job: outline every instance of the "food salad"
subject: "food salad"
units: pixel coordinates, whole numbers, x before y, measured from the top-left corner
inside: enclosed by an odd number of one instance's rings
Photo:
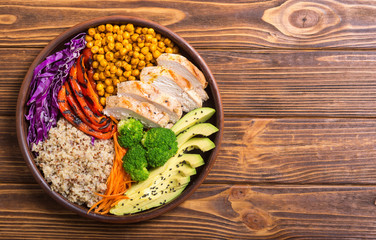
[[[208,84],[202,72],[180,52],[178,47],[168,38],[157,33],[154,29],[131,24],[115,25],[109,23],[92,27],[74,37],[64,45],[63,49],[52,54],[35,68],[30,87],[30,97],[27,103],[28,111],[25,117],[29,124],[27,140],[30,148],[35,153],[35,161],[53,191],[58,192],[71,202],[88,207],[88,213],[124,215],[143,211],[169,203],[182,193],[199,167],[205,163],[200,153],[212,150],[216,146],[208,137],[219,130],[207,121],[215,114],[215,109],[202,106],[209,97],[205,89]]]

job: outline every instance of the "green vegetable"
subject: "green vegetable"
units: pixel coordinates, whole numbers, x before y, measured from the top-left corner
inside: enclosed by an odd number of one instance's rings
[[[144,133],[143,128],[143,124],[139,121],[133,118],[127,118],[129,119],[119,121],[118,126],[117,124],[119,135],[118,140],[120,145],[125,148],[129,148],[138,144],[140,144],[140,142],[142,138]]]
[[[146,158],[146,152],[144,148],[139,144],[131,147],[128,151],[123,158],[123,166],[125,171],[131,176],[132,180],[137,181],[143,181],[147,179],[149,175],[149,172],[147,168],[148,164]]]
[[[198,123],[201,123],[206,121],[212,117],[216,111],[212,108],[206,107],[201,107],[203,108],[198,108],[191,111],[174,124],[171,129],[176,135],[188,128]]]
[[[155,168],[164,165],[167,161],[169,159],[175,155],[178,149],[175,133],[169,129],[165,128],[152,128],[144,134],[144,136],[141,141],[142,145],[146,148],[146,158],[148,162],[149,167]]]
[[[186,142],[190,139],[197,135],[208,136],[218,131],[218,128],[217,128],[213,125],[209,123],[200,123],[194,125],[178,135],[177,137],[178,147],[180,147]]]

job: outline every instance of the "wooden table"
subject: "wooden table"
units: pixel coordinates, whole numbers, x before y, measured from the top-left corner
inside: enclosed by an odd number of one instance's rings
[[[178,1],[68,1],[0,0],[0,15],[0,195],[0,237],[6,239],[16,238],[73,239],[85,238],[90,239],[148,238],[161,239],[185,238],[196,239],[279,239],[296,238],[313,239],[376,238],[376,100],[376,17],[376,1],[368,0],[312,0],[300,1],[296,0]],[[215,165],[205,182],[191,197],[177,208],[157,218],[137,224],[107,224],[85,219],[63,208],[45,194],[33,178],[21,155],[16,138],[15,113],[17,94],[24,76],[33,59],[56,36],[73,25],[95,17],[117,14],[143,17],[161,23],[176,32],[196,48],[212,70],[220,89],[225,113],[225,125],[223,143]]]

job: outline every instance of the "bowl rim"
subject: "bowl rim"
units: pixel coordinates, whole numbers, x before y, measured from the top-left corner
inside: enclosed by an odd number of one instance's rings
[[[24,159],[33,176],[45,192],[57,202],[66,208],[84,217],[102,222],[117,223],[133,223],[143,221],[154,218],[167,212],[178,206],[192,195],[202,183],[209,173],[214,163],[219,150],[223,135],[224,117],[222,104],[219,90],[213,75],[203,59],[190,44],[178,35],[166,27],[152,21],[132,16],[118,15],[99,17],[88,20],[71,27],[59,35],[53,40],[39,53],[30,66],[22,82],[17,101],[16,116],[16,123],[17,137],[20,149]],[[167,36],[181,48],[182,47],[198,68],[201,69],[209,83],[216,111],[216,125],[219,129],[215,138],[214,142],[216,146],[212,151],[201,172],[196,178],[194,183],[190,185],[175,199],[169,203],[160,207],[135,214],[121,216],[111,215],[102,215],[91,212],[87,214],[87,208],[78,205],[69,201],[64,197],[51,189],[36,165],[32,154],[29,148],[26,137],[27,136],[26,121],[24,116],[26,108],[26,102],[30,91],[29,87],[35,67],[46,58],[49,53],[66,41],[79,33],[84,32],[90,27],[97,26],[106,23],[132,23],[135,25],[152,27],[163,35]]]

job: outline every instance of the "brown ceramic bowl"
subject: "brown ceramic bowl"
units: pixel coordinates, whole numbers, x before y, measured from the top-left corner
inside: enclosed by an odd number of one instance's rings
[[[46,46],[36,58],[30,67],[24,79],[19,93],[17,105],[17,135],[19,144],[24,158],[34,177],[41,186],[51,197],[64,206],[73,211],[85,217],[105,222],[124,223],[138,222],[153,218],[162,214],[176,207],[188,198],[200,185],[205,179],[213,165],[218,152],[222,136],[223,126],[223,112],[219,93],[217,85],[213,76],[205,62],[200,56],[186,41],[170,30],[156,23],[146,20],[132,17],[122,16],[110,16],[108,17],[98,18],[77,25],[64,32]],[[88,208],[70,202],[61,195],[51,190],[43,175],[34,162],[34,156],[29,147],[27,141],[27,133],[28,123],[24,117],[27,110],[26,102],[28,101],[30,90],[29,86],[32,78],[34,68],[48,56],[62,48],[64,44],[79,33],[87,31],[88,28],[108,23],[117,24],[133,23],[136,26],[152,27],[158,32],[172,40],[179,48],[182,54],[193,62],[204,74],[209,84],[206,90],[210,98],[203,105],[217,109],[215,114],[210,121],[221,130],[210,138],[215,142],[216,148],[208,152],[202,154],[205,161],[205,165],[197,169],[197,174],[191,178],[191,182],[189,184],[180,196],[168,204],[159,207],[135,214],[122,216],[109,215],[102,215],[91,213],[87,214]]]

